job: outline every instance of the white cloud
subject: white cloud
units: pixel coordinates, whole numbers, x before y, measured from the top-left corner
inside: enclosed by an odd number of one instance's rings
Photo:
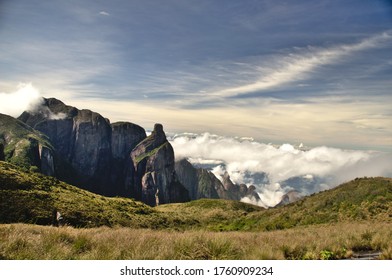
[[[31,83],[22,83],[18,85],[18,86],[16,91],[9,93],[0,93],[0,113],[6,114],[14,117],[18,117],[23,111],[28,110],[32,110],[42,102],[42,98],[40,93],[38,89],[34,87]]]
[[[392,37],[390,33],[384,31],[384,33],[367,38],[358,43],[334,46],[329,48],[320,48],[310,47],[298,54],[293,53],[287,56],[275,58],[271,63],[274,66],[270,68],[266,67],[260,68],[261,76],[258,80],[244,85],[231,87],[214,92],[215,95],[225,97],[249,93],[257,91],[261,91],[284,85],[296,81],[302,80],[318,67],[339,62],[342,59],[351,55],[356,52],[379,47],[384,43],[390,41]]]
[[[64,113],[60,113],[56,114],[52,112],[46,107],[42,106],[44,100],[39,90],[30,83],[20,83],[18,86],[16,91],[9,93],[0,93],[0,113],[16,117],[20,116],[24,111],[39,111],[43,114],[49,119],[54,120],[64,119],[67,115]]]
[[[281,186],[282,182],[290,178],[296,177],[300,180],[307,180],[310,185],[304,184],[301,188],[302,192],[306,194],[330,188],[348,180],[365,176],[392,176],[392,155],[388,153],[375,152],[371,151],[346,150],[322,146],[304,150],[289,144],[285,144],[278,146],[252,141],[214,135],[206,133],[198,135],[177,135],[171,139],[171,143],[174,147],[176,158],[189,158],[194,162],[201,163],[205,162],[211,164],[216,163],[213,171],[218,177],[227,171],[235,183],[255,184],[262,199],[261,203],[267,206],[273,206],[279,202],[282,195],[290,189],[288,186]],[[267,173],[269,179],[268,183],[255,180],[257,175],[263,174],[263,172]]]
[[[110,16],[110,14],[109,13],[105,11],[101,11],[100,13],[99,11],[99,15],[104,16]]]

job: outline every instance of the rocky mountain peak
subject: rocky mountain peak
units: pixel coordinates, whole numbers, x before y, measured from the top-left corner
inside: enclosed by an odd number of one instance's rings
[[[189,200],[189,194],[182,184],[178,182],[174,166],[174,151],[171,145],[167,140],[163,128],[162,124],[155,124],[154,129],[150,135],[136,146],[131,153],[131,158],[134,164],[135,176],[135,181],[134,185],[135,197],[152,206],[165,203],[178,202]]]

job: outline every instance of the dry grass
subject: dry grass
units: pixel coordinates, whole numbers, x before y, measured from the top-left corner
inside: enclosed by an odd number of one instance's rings
[[[78,229],[70,227],[64,227],[60,228],[21,224],[0,225],[0,259],[90,259],[94,260],[103,259],[334,259],[349,258],[354,251],[365,249],[382,251],[382,259],[392,259],[392,223],[342,223],[340,224],[302,227],[287,230],[264,232],[246,232],[168,231],[160,230],[100,227],[102,228]]]

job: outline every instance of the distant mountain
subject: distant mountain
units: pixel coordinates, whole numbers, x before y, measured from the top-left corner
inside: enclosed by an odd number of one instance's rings
[[[253,198],[256,202],[260,199],[253,185],[248,187],[244,184],[238,185],[232,182],[228,173],[225,174],[221,182],[210,170],[203,168],[196,168],[186,159],[181,159],[175,163],[175,169],[179,180],[187,189],[192,200],[203,198],[211,198],[233,200],[240,200],[245,197]]]
[[[297,201],[303,197],[303,196],[300,192],[293,190],[288,192],[282,196],[281,200],[275,207],[286,205]]]

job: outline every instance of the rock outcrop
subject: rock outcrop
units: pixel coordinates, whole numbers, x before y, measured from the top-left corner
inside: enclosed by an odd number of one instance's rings
[[[134,196],[149,205],[154,206],[160,204],[189,201],[189,193],[182,184],[178,181],[174,166],[174,152],[172,146],[167,140],[161,124],[155,124],[154,129],[150,135],[135,147],[131,154],[131,158],[134,165],[135,173],[134,180]]]
[[[302,195],[298,191],[292,190],[287,193],[283,195],[280,201],[275,207],[286,205],[297,201],[301,199],[304,196]]]
[[[4,147],[4,143],[0,142],[0,161],[4,161],[5,160]]]
[[[127,122],[119,122],[111,124],[112,131],[111,138],[111,146],[112,162],[110,167],[111,171],[110,180],[112,187],[109,195],[115,195],[127,197],[131,196],[133,192],[134,176],[134,165],[130,156],[131,152],[136,146],[139,143],[146,138],[146,133],[143,128],[135,124]]]
[[[119,122],[111,124],[109,120],[97,113],[89,110],[80,110],[53,98],[44,99],[42,104],[32,112],[24,112],[17,120],[10,117],[3,117],[5,125],[0,126],[0,160],[4,159],[27,167],[36,166],[41,172],[90,191],[108,196],[121,196],[134,198],[152,206],[169,203],[182,202],[204,198],[240,200],[244,197],[260,199],[253,186],[239,185],[233,183],[227,172],[220,181],[210,170],[195,167],[185,159],[175,163],[173,148],[166,138],[162,124],[156,124],[151,134],[147,137],[144,129],[138,125],[127,122]],[[8,131],[17,131],[13,136]]]
[[[127,181],[126,174],[134,168],[129,156],[133,148],[141,141],[146,138],[145,130],[139,126],[128,122],[122,122],[110,124],[109,120],[97,113],[89,110],[80,110],[74,107],[66,105],[59,100],[53,98],[43,99],[43,104],[35,112],[25,112],[18,118],[28,125],[48,136],[59,157],[58,163],[55,168],[57,177],[62,180],[97,193],[109,196],[122,196],[127,197],[131,196],[131,190]],[[45,149],[41,155],[46,156]]]
[[[226,192],[227,197],[232,200],[239,200],[241,199],[240,186],[236,184],[234,184],[231,180],[228,172],[226,171],[222,177],[222,183]],[[241,191],[244,192],[244,190]]]
[[[203,198],[223,199],[232,200],[240,200],[245,197],[251,198],[255,201],[261,200],[256,191],[256,188],[252,185],[248,187],[245,184],[237,185],[232,182],[228,173],[225,173],[221,181],[209,170],[202,168],[195,168],[187,159],[182,159],[176,162],[175,167],[176,173],[180,182],[181,182],[188,191],[192,200]]]
[[[19,119],[32,127],[48,136],[56,151],[63,160],[73,169],[72,172],[65,172],[63,167],[58,169],[58,174],[60,178],[68,182],[74,183],[96,193],[104,194],[108,194],[106,187],[109,185],[110,171],[108,167],[111,163],[111,127],[109,121],[97,113],[87,110],[79,110],[73,107],[66,105],[59,100],[52,98],[45,99],[41,107],[36,112],[24,112]]]

